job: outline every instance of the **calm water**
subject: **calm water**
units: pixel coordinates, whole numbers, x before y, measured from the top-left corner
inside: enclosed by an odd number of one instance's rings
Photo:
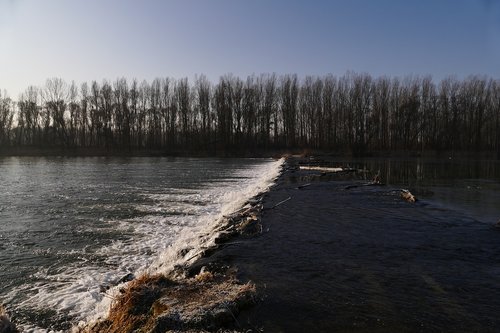
[[[233,210],[251,196],[266,188],[278,171],[279,162],[260,159],[101,158],[12,158],[0,158],[0,302],[6,305],[14,320],[27,331],[68,330],[74,323],[105,311],[109,303],[99,287],[114,283],[128,273],[136,273],[152,268],[165,269],[183,258],[177,258],[179,249],[188,246],[193,249],[186,257],[195,253],[200,234],[209,232],[222,213]]]
[[[242,241],[239,245],[223,250],[218,257],[239,266],[241,275],[255,282],[262,293],[260,305],[241,314],[239,320],[246,328],[256,327],[272,332],[500,332],[500,229],[492,226],[500,217],[500,163],[496,161],[434,160],[371,160],[332,161],[332,166],[344,165],[364,169],[365,173],[321,177],[317,172],[286,172],[275,189],[268,196],[266,204],[268,208],[287,198],[291,199],[276,208],[264,211],[263,228],[266,232],[259,238]],[[345,190],[349,185],[366,183],[380,170],[381,179],[388,186],[361,186]],[[400,188],[409,188],[420,200],[414,205],[399,198]],[[298,190],[298,185],[306,183],[310,185]]]
[[[338,161],[342,165],[347,165],[368,171],[365,175],[365,179],[369,180],[380,171],[381,181],[393,187],[398,187],[408,189],[418,197],[426,202],[452,209],[474,218],[479,222],[492,223],[500,221],[500,160],[475,160],[448,158],[441,159],[375,159]]]

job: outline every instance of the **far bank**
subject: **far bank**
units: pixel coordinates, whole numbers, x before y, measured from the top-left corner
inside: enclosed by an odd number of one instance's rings
[[[99,157],[112,156],[123,157],[198,157],[246,157],[253,158],[271,157],[276,158],[293,155],[303,157],[309,157],[311,156],[331,158],[446,158],[469,159],[486,159],[491,160],[500,159],[500,152],[488,151],[444,150],[379,150],[359,152],[355,152],[347,149],[343,150],[322,150],[305,148],[287,149],[267,149],[263,148],[253,149],[240,149],[236,148],[228,150],[222,149],[203,150],[183,149],[129,149],[65,147],[41,147],[31,146],[25,147],[0,146],[0,156],[53,156],[76,157],[90,157],[94,156]]]

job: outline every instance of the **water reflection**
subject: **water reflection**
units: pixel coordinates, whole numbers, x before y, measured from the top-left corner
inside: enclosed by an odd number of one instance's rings
[[[333,162],[341,165],[348,166],[367,171],[364,177],[367,181],[379,172],[382,181],[390,186],[408,188],[420,198],[435,205],[441,205],[461,211],[480,221],[487,223],[494,223],[500,218],[500,160],[478,160],[446,158],[442,159],[425,159],[421,158],[409,159],[379,159],[373,158],[361,160],[344,159]]]
[[[349,165],[356,168],[365,169],[375,174],[379,171],[385,182],[389,184],[412,186],[441,184],[445,182],[451,183],[458,179],[485,179],[500,180],[500,162],[495,160],[468,160],[446,159],[366,159],[364,160],[337,160],[341,164]]]
[[[500,271],[500,231],[490,225],[500,218],[499,162],[482,161],[369,159],[320,161],[330,166],[350,166],[367,172],[321,175],[319,171],[297,171],[291,168],[282,181],[266,198],[269,207],[287,197],[292,197],[287,203],[266,211],[262,221],[265,234],[223,251],[223,258],[237,265],[242,275],[255,282],[264,295],[260,305],[241,314],[238,320],[273,332],[497,332],[500,325],[500,288],[498,282]],[[415,204],[409,204],[399,197],[399,188],[410,188],[420,200]],[[345,190],[348,185],[368,182],[379,170],[385,186],[358,186]],[[305,183],[310,185],[299,190],[298,185]]]

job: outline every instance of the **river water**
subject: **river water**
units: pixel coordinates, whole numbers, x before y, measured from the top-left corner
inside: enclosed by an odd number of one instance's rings
[[[418,197],[428,203],[458,212],[475,219],[480,223],[490,224],[500,220],[500,160],[462,159],[450,157],[443,158],[425,159],[418,158],[408,159],[383,159],[377,158],[361,160],[340,160],[336,162],[342,165],[349,166],[367,171],[364,175],[366,180],[371,180],[374,175],[378,173],[382,182],[390,186],[408,189]]]
[[[247,199],[268,188],[278,173],[282,162],[265,159],[201,159],[179,158],[48,158],[11,157],[0,159],[0,303],[5,305],[16,323],[26,332],[66,331],[75,323],[103,314],[109,306],[109,300],[101,290],[103,286],[115,285],[119,279],[130,273],[137,275],[147,270],[167,270],[195,253],[200,244],[200,235],[210,233],[222,216],[240,207]],[[182,257],[178,257],[180,248],[193,249]]]
[[[261,294],[260,304],[241,314],[238,320],[246,328],[257,328],[270,332],[500,332],[500,228],[493,225],[500,219],[500,161],[462,160],[447,157],[443,159],[381,159],[320,161],[313,159],[307,162],[331,166],[346,166],[364,171],[330,175],[314,171],[287,170],[266,198],[262,226],[265,232],[258,239],[247,239],[218,253],[218,258],[239,267],[240,277],[254,281]],[[401,188],[410,190],[419,200],[414,204],[400,199]],[[385,186],[365,186],[378,173]]]

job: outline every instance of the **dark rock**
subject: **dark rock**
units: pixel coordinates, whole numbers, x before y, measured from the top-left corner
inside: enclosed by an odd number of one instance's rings
[[[400,194],[401,198],[406,201],[412,203],[416,202],[417,200],[413,194],[410,191],[403,189]]]
[[[117,284],[119,284],[131,281],[134,279],[135,279],[135,275],[131,273],[129,273],[127,274],[118,280]]]
[[[221,232],[215,239],[215,244],[221,244],[226,242],[230,240],[236,236],[238,232],[234,231],[230,231],[228,232]]]
[[[179,251],[178,253],[179,257],[183,257],[193,249],[190,247],[187,248],[184,248]]]
[[[248,218],[242,222],[238,228],[240,232],[242,235],[251,236],[261,233],[262,229],[261,225],[259,222],[258,218],[254,218],[250,217]]]
[[[236,314],[232,312],[228,306],[220,305],[210,311],[210,326],[215,328],[224,327],[229,324],[233,322],[236,315]],[[235,306],[230,306],[235,309],[233,311],[237,310]]]
[[[159,316],[156,320],[156,324],[153,330],[152,329],[152,333],[157,333],[164,332],[168,330],[181,330],[183,327],[183,321],[182,321],[179,313],[177,312],[169,312]]]

